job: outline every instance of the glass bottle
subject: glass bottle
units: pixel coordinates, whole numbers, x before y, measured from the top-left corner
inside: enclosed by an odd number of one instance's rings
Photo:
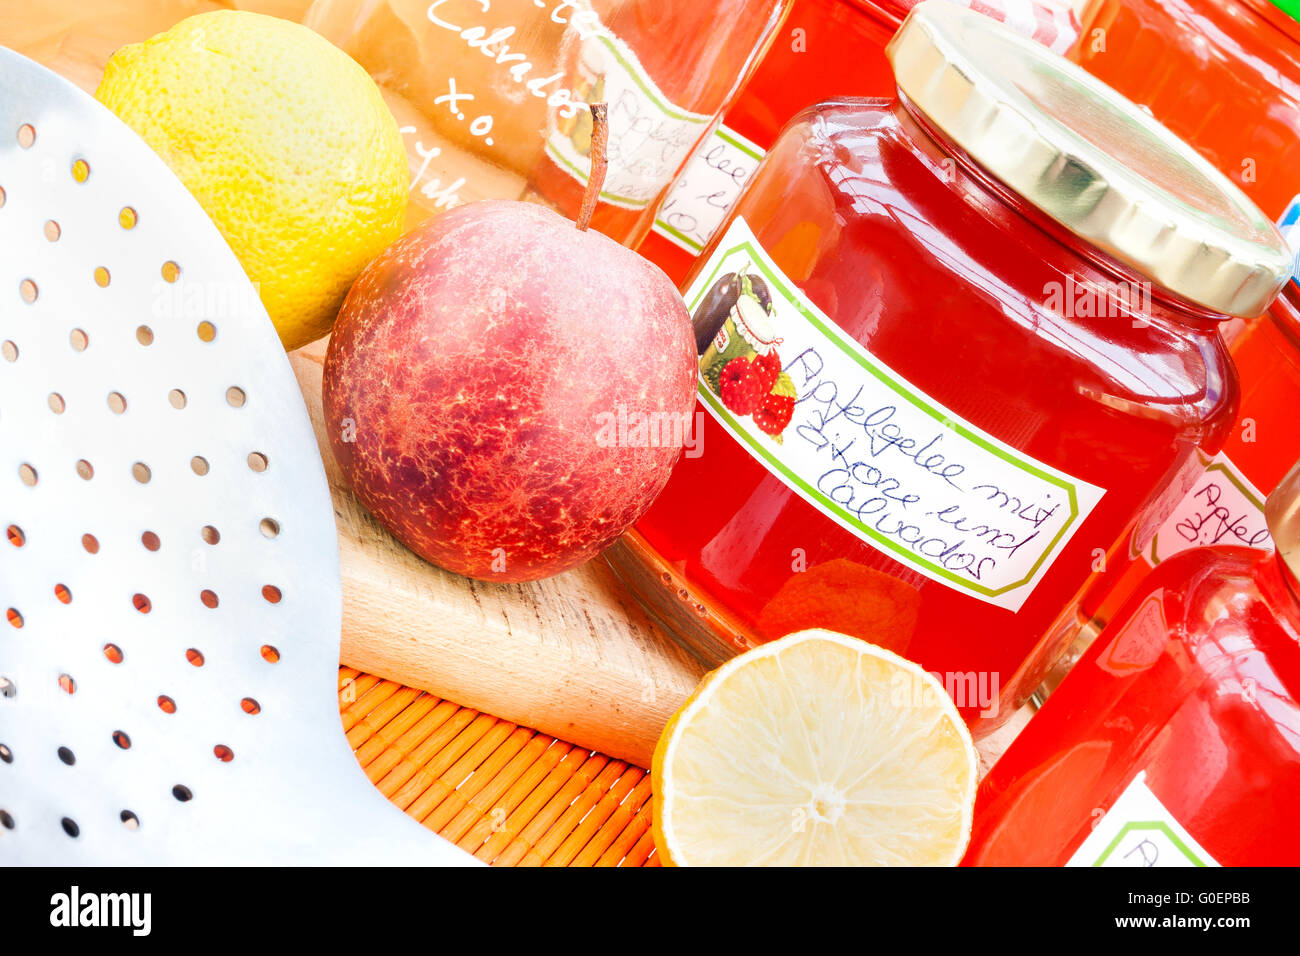
[[[610,174],[592,225],[629,246],[640,244],[672,179],[759,60],[795,0],[290,0],[228,0],[223,5],[302,22],[344,49],[375,78],[403,133],[412,176],[407,228],[450,206],[483,198],[529,199],[576,218],[588,172],[589,113],[575,105],[597,96],[611,101]],[[185,17],[215,8],[211,0],[137,0],[114,4],[40,4],[0,24],[4,44],[48,66],[93,93],[113,50],[166,30]]]
[[[453,0],[315,0],[303,21],[341,47],[375,77],[405,136],[413,168],[411,222],[464,202],[485,198],[529,199],[576,218],[590,169],[590,117],[583,104],[604,100],[609,103],[609,171],[591,225],[627,245],[636,246],[651,227],[655,211],[671,182],[755,64],[789,9],[789,0]]]
[[[723,219],[763,155],[787,121],[807,105],[836,96],[891,96],[895,87],[885,47],[916,0],[796,0],[787,22],[713,134],[702,142],[657,213],[655,225],[639,250],[679,283]],[[954,0],[1021,30],[1059,53],[1072,44],[1077,26],[1064,3],[1044,2],[1023,4]]]
[[[1238,382],[1216,327],[1227,314],[1259,315],[1275,297],[1290,269],[1290,253],[1276,229],[1226,178],[1142,112],[1043,46],[944,0],[917,5],[889,47],[900,95],[894,100],[835,100],[804,111],[782,134],[686,283],[701,355],[697,433],[662,496],[609,556],[636,593],[686,645],[709,662],[804,627],[821,626],[870,639],[940,674],[978,735],[992,729],[1026,697],[1067,642],[1054,625],[1072,611],[1100,556],[1147,512],[1174,475],[1196,464],[1199,448],[1217,452],[1236,413]]]

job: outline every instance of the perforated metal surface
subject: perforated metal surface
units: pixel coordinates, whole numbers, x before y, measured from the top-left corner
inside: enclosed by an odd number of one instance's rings
[[[81,90],[9,50],[0,49],[0,530],[0,836],[0,863],[309,862],[470,862],[470,858],[404,816],[375,791],[356,764],[340,728],[336,699],[340,614],[339,567],[331,500],[306,411],[274,329],[233,255],[194,200],[143,142]]]

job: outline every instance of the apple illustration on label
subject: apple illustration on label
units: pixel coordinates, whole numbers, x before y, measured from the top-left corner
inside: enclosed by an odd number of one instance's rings
[[[360,274],[341,308],[327,352],[323,387],[326,424],[333,453],[360,501],[411,550],[445,569],[482,580],[508,582],[538,579],[567,570],[599,554],[643,514],[664,486],[691,432],[697,365],[695,337],[685,303],[661,269],[602,234],[587,229],[604,177],[607,126],[604,104],[593,105],[592,172],[576,225],[539,204],[491,200],[460,206],[435,217],[394,243]]]

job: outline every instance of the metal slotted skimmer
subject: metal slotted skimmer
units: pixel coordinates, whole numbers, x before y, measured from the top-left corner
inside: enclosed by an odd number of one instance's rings
[[[49,71],[0,47],[0,530],[0,864],[472,862],[391,805],[366,780],[343,736],[336,700],[341,605],[338,555],[331,500],[307,413],[285,354],[255,291],[212,222],[148,146],[91,97]]]

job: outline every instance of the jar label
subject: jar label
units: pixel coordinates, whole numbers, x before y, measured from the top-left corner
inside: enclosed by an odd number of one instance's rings
[[[1199,546],[1226,544],[1270,550],[1274,547],[1264,515],[1264,497],[1225,454],[1220,454],[1209,462],[1190,490],[1160,526],[1151,543],[1149,553],[1152,564],[1158,564],[1178,553]]]
[[[865,543],[924,576],[991,604],[1018,611],[1105,491],[1032,458],[958,417],[870,354],[826,316],[778,268],[739,216],[685,295],[699,341],[710,342],[701,355],[698,392],[705,407],[736,440],[792,490]]]
[[[600,200],[626,209],[640,209],[650,204],[672,180],[713,117],[680,109],[664,96],[627,44],[606,29],[602,28],[574,38],[573,91],[577,101],[608,104],[608,169]],[[585,186],[590,175],[591,116],[562,105],[548,113],[546,154],[559,166]]]
[[[719,125],[694,153],[659,210],[654,225],[654,231],[694,256],[699,254],[716,233],[765,154],[760,147],[724,125]]]
[[[1096,823],[1092,831],[1065,866],[1127,867],[1214,867],[1219,865],[1173,816],[1146,785],[1144,771],[1138,774],[1121,795]]]

